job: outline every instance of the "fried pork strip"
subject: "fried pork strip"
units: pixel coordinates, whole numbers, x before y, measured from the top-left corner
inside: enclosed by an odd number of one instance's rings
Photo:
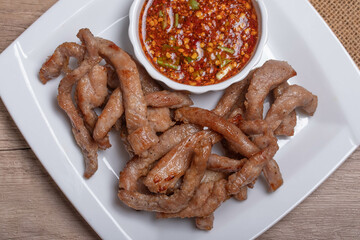
[[[291,85],[285,90],[281,96],[277,98],[270,108],[266,116],[265,121],[270,125],[271,129],[276,129],[281,123],[284,118],[297,107],[301,107],[305,112],[311,116],[313,115],[317,107],[317,97],[303,87],[296,85]]]
[[[211,154],[209,159],[207,168],[210,170],[215,171],[227,172],[230,173],[239,171],[244,165],[247,160],[248,159],[244,159],[238,160],[229,158],[224,156],[220,156],[216,154]]]
[[[224,138],[230,142],[237,152],[248,158],[249,158],[260,151],[260,148],[250,141],[244,133],[238,128],[233,124],[218,116],[214,113],[210,111],[198,108],[185,107],[177,110],[175,114],[175,118],[179,121],[188,122],[208,127],[224,136]],[[282,178],[280,180],[276,179],[273,181],[269,181],[271,182],[270,186],[275,186],[275,183],[280,183]],[[235,194],[237,193],[234,189],[231,193]],[[279,174],[273,176],[279,177]],[[266,163],[271,159],[267,159]],[[256,172],[257,176],[260,175]],[[238,188],[237,191],[241,191]],[[250,181],[251,183],[254,179]]]
[[[211,111],[199,108],[193,107],[184,107],[176,110],[175,115],[175,120],[187,123],[192,123],[197,124],[201,126],[208,127],[214,131],[221,134],[226,139],[233,144],[237,151],[239,153],[246,157],[249,157],[254,154],[261,150],[252,142],[248,138],[240,129],[233,124],[220,117]]]
[[[209,216],[203,217],[198,217],[195,219],[196,227],[201,230],[203,230],[210,231],[213,227],[214,218],[214,214],[210,214]]]
[[[150,195],[142,194],[136,191],[119,190],[118,197],[127,205],[133,209],[150,211],[171,213],[175,213],[180,211],[186,207],[193,196],[204,175],[208,158],[211,152],[211,143],[209,139],[203,137],[205,136],[204,132],[199,132],[183,142],[181,145],[186,148],[186,145],[192,145],[193,141],[197,142],[197,143],[194,149],[194,156],[190,166],[186,172],[180,189],[176,189],[173,195],[169,196],[163,194],[155,195]],[[172,150],[164,157],[174,155],[174,151]]]
[[[104,102],[108,94],[107,85],[107,75],[106,68],[99,65],[95,65],[91,71],[80,79],[76,86],[75,99],[76,103],[82,114],[86,126],[92,135],[96,123],[98,119],[98,117],[94,110],[94,108],[101,106]],[[108,137],[105,137],[97,141],[100,148],[104,150],[111,147]]]
[[[73,134],[77,143],[81,149],[85,160],[85,177],[90,178],[96,171],[98,166],[97,155],[98,145],[92,138],[74,104],[71,96],[71,92],[74,85],[96,65],[101,61],[97,54],[96,44],[91,33],[88,29],[81,29],[78,34],[78,36],[85,45],[87,50],[84,61],[80,65],[80,66],[65,76],[61,81],[58,88],[58,97],[57,97],[59,105],[67,114],[71,121]]]
[[[188,139],[183,141],[179,145],[175,147],[167,154],[161,159],[158,162],[149,172],[146,177],[144,181],[145,186],[147,186],[150,191],[156,193],[165,193],[169,189],[173,188],[178,181],[184,174],[189,167],[192,153],[195,146],[199,140],[207,136],[205,131],[200,131],[202,132],[197,133]]]
[[[296,75],[295,71],[287,62],[274,60],[269,60],[254,72],[253,77],[250,83],[246,97],[245,105],[246,109],[245,118],[248,120],[262,119],[263,115],[263,104],[266,97],[270,91],[290,78]]]
[[[149,126],[147,118],[147,108],[144,95],[142,91],[138,70],[135,63],[128,54],[113,43],[113,42],[100,38],[96,38],[100,55],[106,59],[113,66],[116,71],[120,81],[120,86],[122,91],[124,104],[126,123],[129,135],[128,140],[134,151],[137,155],[141,154],[157,143],[159,140],[155,132]]]
[[[176,123],[172,121],[169,108],[165,107],[157,108],[148,107],[147,112],[147,117],[151,128],[156,132],[164,132],[175,124]]]
[[[158,213],[156,218],[182,218],[201,217],[205,217],[211,215],[221,204],[223,202],[228,199],[228,197],[225,186],[227,181],[224,178],[215,182],[210,182],[202,183],[197,190],[195,194],[188,204],[186,208],[178,212],[172,213]]]
[[[297,121],[296,115],[296,111],[293,111],[289,113],[289,115],[284,118],[282,122],[279,126],[274,132],[275,135],[294,136],[294,129],[296,125]],[[285,89],[289,87],[289,83],[285,82],[284,83],[280,85],[273,90],[273,94],[274,98],[275,99],[281,96],[285,90]]]
[[[71,70],[68,69],[69,57],[73,57],[77,60],[79,64],[83,60],[85,52],[85,47],[72,42],[65,42],[56,48],[54,52],[41,67],[39,74],[40,81],[45,84],[50,80],[59,76],[62,70],[67,73]]]
[[[247,88],[254,72],[255,71],[251,71],[247,77],[243,80],[239,82],[233,84],[225,90],[224,94],[223,95],[219,101],[213,112],[219,116],[224,117],[226,117],[236,105],[240,100],[242,95],[243,95]]]
[[[174,109],[187,106],[193,105],[193,101],[190,99],[189,95],[179,92],[170,92],[165,90],[163,91],[155,92],[146,94],[145,97],[146,102],[148,106],[153,107],[161,108],[162,107],[172,108]]]
[[[124,109],[122,101],[122,94],[120,88],[116,88],[112,93],[109,98],[108,102],[106,104],[96,123],[93,133],[93,138],[98,142],[107,137],[108,133],[122,115],[124,111]]]
[[[183,146],[179,145],[171,151],[177,154],[170,157],[165,157],[161,159],[157,163],[148,174],[144,181],[144,183],[148,188],[151,192],[158,193],[165,193],[169,189],[174,188],[179,179],[183,176],[190,163],[188,155],[190,154],[194,146],[197,142],[195,141],[191,141],[193,142]],[[197,133],[203,135],[210,140],[213,145],[220,140],[221,136],[214,132],[208,130]]]
[[[107,77],[106,68],[96,64],[90,72],[81,78],[77,84],[76,89],[77,103],[79,108],[83,115],[85,122],[89,129],[91,133],[92,132],[97,120],[97,115],[94,110],[94,108],[101,106],[105,100],[106,96],[108,95],[107,86]]]
[[[248,188],[249,187],[245,186],[240,188],[240,192],[236,193],[238,194],[233,195],[234,198],[239,201],[243,201],[247,199],[247,194]]]
[[[146,95],[150,93],[162,91],[163,89],[149,74],[146,70],[142,65],[141,63],[134,59],[134,61],[136,64],[139,74],[141,84],[143,92]]]
[[[201,129],[195,125],[191,124],[183,124],[181,125],[177,125],[164,132],[160,137],[159,143],[155,145],[149,149],[149,153],[147,157],[135,157],[128,162],[123,170],[120,174],[119,184],[119,188],[130,191],[136,191],[137,182],[140,177],[146,176],[149,171],[150,171],[150,167],[154,162],[162,157],[182,141],[187,138],[199,131]]]
[[[275,154],[278,149],[278,145],[271,145],[257,153],[251,157],[249,159],[245,164],[241,170],[229,176],[227,186],[227,190],[229,194],[235,194],[239,193],[239,189],[249,184],[256,179],[260,174],[266,164]]]

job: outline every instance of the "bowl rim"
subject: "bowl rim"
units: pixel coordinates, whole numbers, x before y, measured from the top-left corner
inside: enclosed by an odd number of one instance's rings
[[[260,37],[253,55],[250,60],[239,73],[224,81],[219,83],[205,86],[193,86],[179,83],[169,78],[157,71],[155,67],[151,64],[143,52],[139,36],[139,16],[145,0],[134,0],[129,11],[129,25],[128,34],[131,42],[134,49],[135,55],[138,60],[145,68],[152,78],[161,82],[173,90],[186,91],[197,94],[207,93],[205,92],[223,90],[231,85],[244,79],[249,73],[259,62],[268,38],[268,16],[266,7],[263,0],[251,0],[258,5],[258,16],[260,13],[261,21],[259,24],[261,26]]]

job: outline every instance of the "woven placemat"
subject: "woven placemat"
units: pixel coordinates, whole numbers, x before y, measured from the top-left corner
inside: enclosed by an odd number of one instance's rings
[[[360,0],[310,0],[310,2],[316,9],[327,23],[339,39],[355,62],[359,68],[360,66]]]

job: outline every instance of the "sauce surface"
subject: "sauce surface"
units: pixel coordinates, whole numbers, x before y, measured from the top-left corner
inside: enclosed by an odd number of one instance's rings
[[[250,0],[146,0],[142,9],[139,23],[140,39],[143,50],[154,67],[162,74],[177,82],[194,86],[201,86],[215,84],[223,81],[238,73],[247,63],[252,56],[258,40],[258,25],[256,12]]]

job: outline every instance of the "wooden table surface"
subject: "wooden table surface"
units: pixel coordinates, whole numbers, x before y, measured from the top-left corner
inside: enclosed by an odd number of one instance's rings
[[[49,176],[25,141],[5,108],[4,104],[0,100],[0,239],[95,239],[99,237],[78,213]],[[331,239],[360,239],[360,149],[358,148],[335,173],[330,176],[324,183],[303,202],[279,222],[262,235],[259,239],[298,239],[302,238]],[[53,0],[0,0],[0,48],[1,52],[52,5],[57,1]],[[318,1],[312,0],[313,4],[335,32],[359,66],[359,53],[354,51],[353,47],[360,42],[358,17],[352,20],[342,19],[343,26],[333,17],[335,13],[338,14],[339,8],[333,6],[330,11],[321,11],[324,3],[327,7],[338,4],[346,4],[341,0]],[[360,15],[360,6],[359,0],[353,0],[354,6],[344,8],[345,13]],[[355,31],[347,31],[348,25],[356,26]],[[354,34],[358,34],[354,42],[348,41]]]

